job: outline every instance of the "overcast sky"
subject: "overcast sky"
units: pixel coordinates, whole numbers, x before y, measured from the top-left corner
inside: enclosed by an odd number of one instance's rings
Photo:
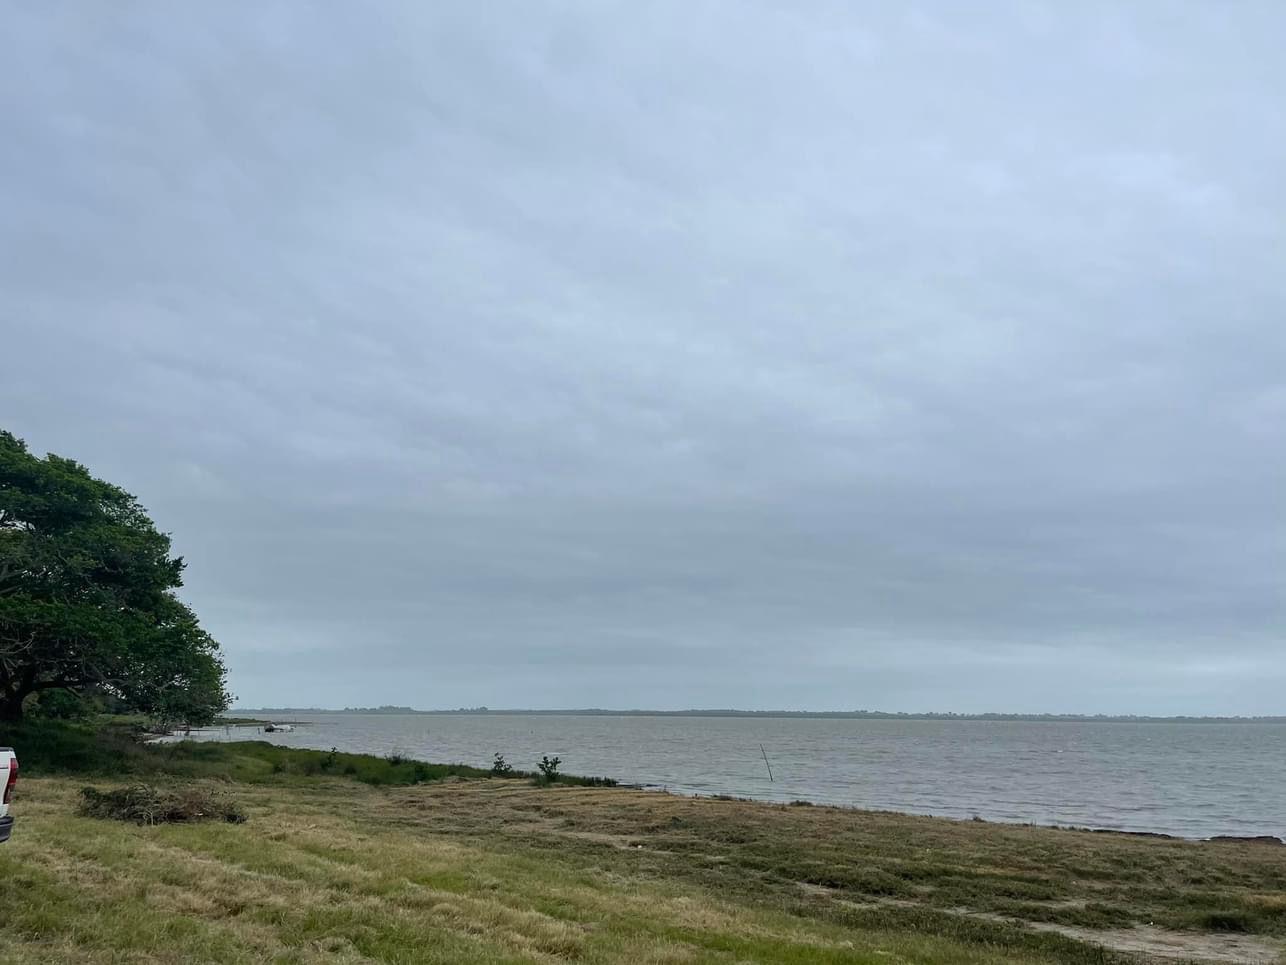
[[[223,644],[241,705],[590,706],[1286,714],[1286,7],[1279,3],[589,3],[5,3],[0,48],[0,425],[135,492],[189,563],[184,595]]]

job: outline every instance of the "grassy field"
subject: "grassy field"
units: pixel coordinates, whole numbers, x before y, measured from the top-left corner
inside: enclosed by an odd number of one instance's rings
[[[491,771],[465,765],[428,763],[397,755],[379,757],[371,755],[287,748],[264,741],[216,742],[185,741],[145,745],[140,723],[128,718],[108,718],[106,723],[97,725],[50,722],[10,725],[0,731],[0,743],[19,747],[23,773],[43,775],[69,774],[148,780],[210,777],[240,783],[308,783],[319,777],[338,776],[373,785],[416,785],[450,778],[491,778]],[[563,775],[559,781],[566,785],[614,785],[609,778]],[[511,770],[506,780],[536,780],[536,772]]]
[[[129,773],[157,781],[214,781],[249,813],[247,823],[142,827],[78,815],[79,787],[121,783],[77,775],[24,776],[14,808],[19,820],[14,840],[0,848],[0,962],[368,962],[667,962],[1072,963],[1173,961],[1279,962],[1286,938],[1286,848],[1243,844],[1202,844],[813,807],[685,798],[618,788],[545,786],[448,768],[412,783],[387,779],[394,763],[367,757],[349,773],[319,768],[326,755],[250,744],[127,750]]]

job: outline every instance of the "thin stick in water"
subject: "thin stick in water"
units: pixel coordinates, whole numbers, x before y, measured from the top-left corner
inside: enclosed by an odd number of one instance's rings
[[[766,755],[762,742],[760,745],[762,755],[769,773],[770,782],[774,782],[771,766]]]

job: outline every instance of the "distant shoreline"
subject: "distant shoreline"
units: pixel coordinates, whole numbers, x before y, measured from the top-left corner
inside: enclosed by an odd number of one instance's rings
[[[334,709],[289,707],[273,708],[237,708],[235,714],[270,717],[284,715],[317,714],[456,716],[573,716],[596,717],[667,717],[692,718],[815,719],[1038,722],[1138,723],[1286,723],[1286,716],[1174,716],[982,713],[977,714],[928,712],[915,713],[870,711],[811,711],[714,709],[660,710],[631,709],[617,710],[595,708],[573,709],[492,709],[487,707],[423,710],[406,707],[382,706],[383,707]]]

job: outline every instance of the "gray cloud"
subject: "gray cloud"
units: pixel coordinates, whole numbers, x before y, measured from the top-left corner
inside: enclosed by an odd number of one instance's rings
[[[1281,712],[1286,398],[1286,134],[1280,5],[1201,6],[1013,3],[976,8],[834,4],[789,11],[748,5],[446,6],[387,2],[359,7],[136,5],[126,11],[10,4],[0,45],[0,413],[35,448],[75,456],[138,494],[190,561],[186,594],[227,649],[236,692],[252,703],[857,707],[1168,712]]]

